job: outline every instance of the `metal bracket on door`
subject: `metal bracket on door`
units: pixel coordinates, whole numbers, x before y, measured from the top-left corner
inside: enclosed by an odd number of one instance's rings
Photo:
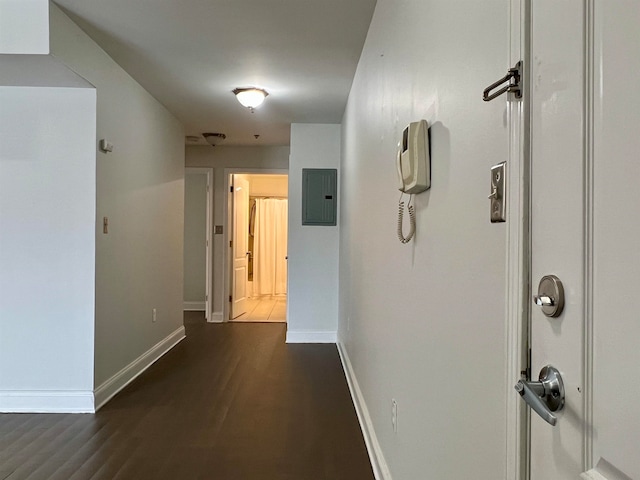
[[[519,99],[522,98],[521,82],[522,74],[522,61],[518,61],[515,66],[509,69],[506,75],[486,88],[483,92],[483,100],[488,102],[498,97],[504,93],[509,92],[514,93],[515,98]],[[491,92],[506,82],[510,83],[494,93]]]

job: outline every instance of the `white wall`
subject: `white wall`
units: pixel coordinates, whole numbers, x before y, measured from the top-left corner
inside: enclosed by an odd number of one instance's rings
[[[288,323],[287,342],[335,342],[338,323],[338,266],[339,226],[302,226],[302,168],[340,168],[340,125],[316,124],[293,124],[291,128],[291,152],[289,176],[289,195],[288,292],[287,317]]]
[[[93,406],[95,233],[95,132],[96,92],[92,88],[0,87],[0,258],[0,411],[93,411]]]
[[[0,54],[49,54],[49,0],[0,0]]]
[[[246,147],[204,146],[186,146],[185,162],[187,167],[210,167],[214,169],[214,225],[224,225],[225,215],[224,211],[227,198],[227,192],[225,186],[225,169],[246,169],[250,171],[263,169],[270,170],[287,170],[289,166],[289,154],[290,150],[288,146]],[[213,258],[213,320],[223,321],[224,291],[224,283],[228,281],[228,277],[223,271],[223,258],[225,246],[223,244],[223,235],[214,235]]]
[[[123,70],[80,29],[52,3],[51,8],[51,53],[97,88],[97,139],[106,138],[114,144],[113,154],[97,153],[97,209],[95,221],[96,259],[95,381],[97,402],[101,404],[132,372],[123,370],[130,365],[134,373],[145,366],[142,355],[153,350],[157,354],[183,337],[183,227],[184,203],[184,131],[178,120],[174,117]],[[109,234],[102,234],[102,218],[109,217]],[[152,311],[157,308],[157,321],[152,323]]]
[[[250,189],[250,196],[273,196],[287,198],[288,194],[288,175],[248,175],[247,177],[249,181]]]
[[[512,384],[506,382],[505,297],[505,224],[489,223],[489,173],[491,165],[507,160],[508,146],[505,99],[487,103],[481,101],[482,89],[503,75],[508,67],[509,1],[379,0],[358,67],[343,122],[343,157],[341,169],[340,274],[340,341],[351,365],[381,453],[381,470],[389,469],[394,480],[437,479],[501,480],[505,474],[505,399],[512,394]],[[398,193],[395,166],[396,145],[406,124],[424,118],[431,124],[432,190],[416,196],[417,232],[414,242],[403,246],[396,237]],[[394,434],[391,421],[392,397],[398,402],[398,429]]]
[[[185,179],[185,207],[184,230],[184,295],[185,309],[190,304],[197,303],[202,304],[202,309],[204,309],[206,286],[206,255],[207,175],[205,174],[187,172]]]

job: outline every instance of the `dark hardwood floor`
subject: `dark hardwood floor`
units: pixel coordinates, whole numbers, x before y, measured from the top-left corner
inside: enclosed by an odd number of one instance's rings
[[[285,324],[206,324],[200,313],[186,313],[187,338],[135,380],[96,414],[0,414],[0,480],[166,479],[257,480],[370,480],[374,477],[335,345],[285,345]]]

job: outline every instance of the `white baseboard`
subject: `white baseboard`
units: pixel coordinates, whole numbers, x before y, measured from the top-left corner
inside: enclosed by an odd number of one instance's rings
[[[190,302],[184,301],[183,304],[183,311],[205,311],[206,307],[206,306],[205,302]]]
[[[185,338],[185,331],[184,326],[180,326],[179,328],[110,378],[98,387],[94,392],[95,400],[95,409],[96,411],[103,406],[114,396],[176,345]]]
[[[286,343],[337,343],[337,331],[294,331],[288,330],[286,334]]]
[[[0,391],[0,413],[95,413],[93,391],[13,391]]]
[[[357,415],[361,428],[376,480],[392,480],[391,474],[379,444],[367,406],[360,389],[348,355],[342,343],[338,342],[337,345],[342,364]]]
[[[210,323],[221,323],[224,321],[223,318],[223,312],[212,312],[211,315],[210,319],[207,321]]]

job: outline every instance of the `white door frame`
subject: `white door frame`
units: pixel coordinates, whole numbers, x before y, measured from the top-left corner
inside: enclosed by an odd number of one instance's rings
[[[506,340],[507,350],[505,358],[506,384],[506,452],[505,479],[528,479],[528,462],[529,412],[517,393],[512,387],[521,377],[521,372],[528,364],[529,320],[530,309],[529,292],[530,241],[529,162],[530,155],[528,138],[529,120],[529,94],[527,81],[529,56],[528,47],[529,9],[527,0],[510,0],[510,40],[508,65],[505,70],[519,61],[523,61],[523,100],[510,99],[506,103],[509,131],[509,154],[507,164],[507,190],[506,289],[505,293],[506,305]],[[497,79],[502,72],[496,72]]]
[[[229,243],[231,236],[229,229],[229,221],[231,217],[231,211],[232,203],[230,200],[230,176],[234,174],[256,174],[260,175],[265,174],[289,175],[289,169],[275,169],[243,168],[224,168],[224,187],[226,194],[224,195],[223,218],[223,269],[222,267],[223,277],[220,279],[225,287],[222,289],[223,321],[228,323],[230,315],[230,304],[228,300],[231,290],[230,286],[232,275],[231,249]],[[290,229],[288,224],[287,230],[289,233]]]
[[[208,322],[212,322],[213,298],[213,267],[212,263],[213,255],[213,240],[212,236],[213,214],[213,187],[214,175],[213,168],[205,167],[185,167],[185,176],[188,174],[199,174],[206,175],[206,183],[207,187],[206,194],[206,240],[205,253],[206,268],[205,291],[205,317]]]

